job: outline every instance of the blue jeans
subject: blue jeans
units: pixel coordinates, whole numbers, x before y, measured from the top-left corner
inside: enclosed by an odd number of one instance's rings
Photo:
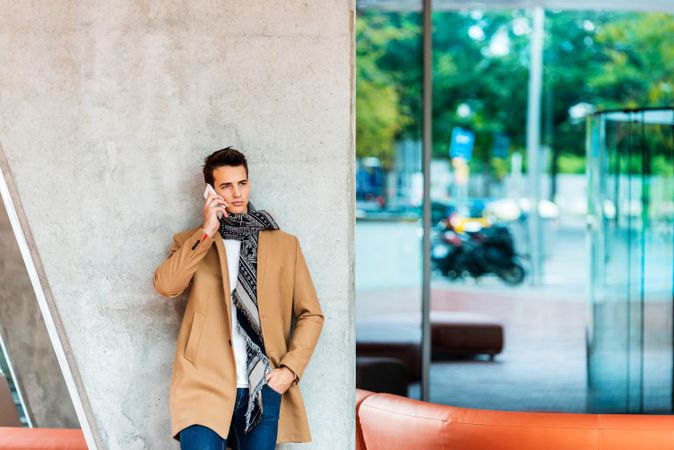
[[[237,388],[236,400],[228,438],[232,437],[234,442],[229,445],[236,450],[275,450],[278,431],[278,421],[280,409],[280,404],[282,395],[265,384],[262,389],[263,414],[260,422],[247,433],[244,433],[245,425],[245,415],[248,399],[248,388]],[[196,424],[187,427],[180,431],[179,437],[181,450],[225,450],[227,446],[227,438],[223,439],[215,431],[205,426]]]

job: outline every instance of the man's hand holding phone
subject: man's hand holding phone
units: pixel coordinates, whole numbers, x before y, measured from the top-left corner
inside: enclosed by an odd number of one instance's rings
[[[203,209],[204,223],[202,227],[209,236],[213,237],[220,227],[219,217],[229,217],[225,208],[229,206],[222,196],[218,195],[210,184],[206,184],[206,188],[204,192],[205,203]]]

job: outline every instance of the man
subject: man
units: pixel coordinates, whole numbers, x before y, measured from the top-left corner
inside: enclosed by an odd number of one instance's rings
[[[260,450],[273,449],[279,442],[311,442],[311,436],[298,383],[311,356],[322,329],[324,318],[298,239],[293,235],[281,230],[269,212],[256,209],[249,200],[250,183],[246,158],[239,150],[228,147],[213,153],[206,158],[203,168],[204,181],[214,189],[205,201],[201,226],[175,234],[167,258],[153,273],[153,286],[157,292],[167,298],[174,298],[191,286],[178,336],[170,389],[171,426],[173,438],[180,441],[181,450],[203,450],[231,448]]]

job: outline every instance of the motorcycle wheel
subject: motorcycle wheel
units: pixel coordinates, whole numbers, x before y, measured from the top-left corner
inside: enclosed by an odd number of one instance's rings
[[[512,267],[506,270],[499,272],[498,276],[507,284],[511,286],[515,286],[521,284],[524,280],[525,276],[525,272],[523,267],[516,263]]]

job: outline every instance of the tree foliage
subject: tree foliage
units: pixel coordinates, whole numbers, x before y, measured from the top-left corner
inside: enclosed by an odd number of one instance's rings
[[[389,167],[393,161],[396,141],[406,136],[418,136],[416,114],[421,105],[417,95],[421,88],[421,81],[415,78],[421,76],[420,61],[420,28],[418,22],[419,14],[400,14],[360,13],[356,25],[356,54],[357,58],[356,79],[356,134],[357,156],[376,156],[382,161],[385,167]]]
[[[551,148],[552,171],[578,171],[576,160],[585,155],[585,122],[572,114],[573,106],[604,109],[674,105],[674,16],[667,14],[594,11],[546,12],[544,57],[543,116],[543,143]],[[433,157],[447,157],[452,128],[458,126],[472,130],[476,137],[472,169],[503,172],[503,164],[494,160],[492,153],[493,141],[497,135],[508,136],[509,151],[523,151],[525,146],[531,24],[530,12],[526,10],[433,12]],[[421,139],[422,89],[422,32],[419,13],[359,11],[357,21],[357,156],[377,156],[388,166],[392,160],[396,142],[402,139]]]

